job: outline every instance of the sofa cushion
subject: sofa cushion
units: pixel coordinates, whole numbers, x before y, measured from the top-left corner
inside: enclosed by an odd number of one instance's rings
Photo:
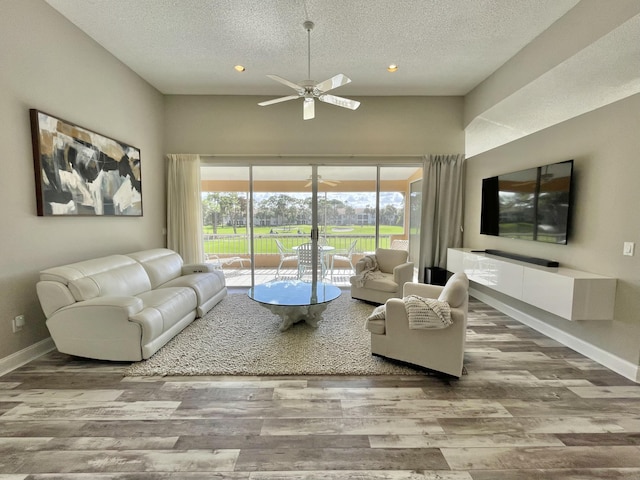
[[[379,270],[386,273],[392,273],[394,268],[397,266],[407,262],[408,256],[408,252],[405,250],[388,249],[378,248],[375,254]]]
[[[384,273],[380,273],[379,277],[370,278],[365,281],[365,288],[367,289],[380,291],[387,292],[395,292],[399,291],[400,287],[394,280],[393,274]],[[357,276],[353,276],[350,280],[352,286],[357,286]]]
[[[197,305],[201,306],[225,287],[225,282],[224,273],[220,270],[215,270],[209,273],[196,273],[182,276],[159,286],[160,289],[170,287],[188,287],[194,290],[197,296]]]
[[[142,312],[132,318],[139,316],[144,317],[149,315],[148,309],[157,312],[162,320],[161,332],[168,330],[196,308],[196,295],[193,289],[181,287],[176,287],[172,288],[164,288],[148,291],[137,296],[143,301],[144,308]]]
[[[161,248],[156,249],[146,250],[129,254],[127,256],[141,264],[149,277],[151,284],[151,288],[154,289],[161,285],[166,283],[181,276],[183,261],[180,255],[172,250]]]
[[[102,272],[80,278],[69,283],[69,289],[76,300],[79,301],[89,300],[101,296],[134,296],[140,293],[150,290],[151,286],[147,274],[140,264],[134,262],[128,265],[119,266]]]
[[[457,308],[463,305],[463,303],[467,300],[469,283],[466,274],[458,272],[449,279],[438,298],[438,300],[446,302],[453,308]]]
[[[384,319],[368,319],[366,323],[366,327],[369,332],[373,334],[380,335],[384,335],[386,332],[386,324]]]
[[[102,257],[74,263],[62,266],[49,268],[40,272],[40,280],[47,281],[56,281],[68,285],[71,281],[79,279],[89,275],[92,275],[111,270],[115,268],[133,264],[137,262],[125,255],[109,255],[111,256]]]

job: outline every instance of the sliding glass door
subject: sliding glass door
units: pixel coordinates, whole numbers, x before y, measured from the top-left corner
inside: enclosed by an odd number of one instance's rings
[[[314,195],[313,166],[285,166],[252,166],[253,190],[253,227],[252,231],[256,264],[274,267],[276,272],[269,272],[267,268],[261,272],[254,272],[254,284],[263,283],[272,279],[297,279],[305,281],[322,278],[327,266],[322,262],[314,272],[312,254],[315,248],[317,256],[317,248],[314,244],[317,239],[317,227],[314,223]]]
[[[202,188],[205,249],[208,261],[223,269],[229,286],[249,286],[279,279],[321,280],[347,287],[356,263],[362,256],[373,253],[377,247],[408,249],[412,261],[417,261],[419,243],[409,219],[419,218],[420,205],[408,202],[412,195],[411,183],[422,178],[420,165],[341,165],[250,164],[239,166],[209,164],[202,166]],[[305,254],[307,246],[314,250],[311,256]]]

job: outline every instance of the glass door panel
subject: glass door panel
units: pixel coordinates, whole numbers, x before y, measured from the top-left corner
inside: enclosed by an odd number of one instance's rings
[[[253,238],[255,253],[256,272],[254,282],[258,284],[277,279],[285,280],[298,279],[310,281],[313,273],[306,261],[308,257],[301,245],[311,242],[312,218],[312,167],[295,165],[281,166],[253,166]],[[299,255],[303,255],[302,262]]]
[[[248,225],[248,203],[250,187],[249,176],[249,166],[235,167],[212,165],[202,165],[201,170],[201,192],[205,261],[223,270],[228,281],[232,278],[235,285],[250,285],[251,248]]]
[[[414,195],[411,185],[422,178],[422,167],[417,166],[385,166],[380,168],[380,187],[379,218],[380,246],[387,248],[407,250],[409,254],[408,259],[416,264],[416,273],[420,246],[419,235],[420,203],[413,203]]]
[[[368,166],[339,165],[341,166],[318,166],[318,225],[322,240],[327,245],[325,259],[329,269],[329,279],[336,284],[348,286],[350,276],[354,274],[355,263],[365,254],[374,252],[376,243],[376,188],[377,166]]]

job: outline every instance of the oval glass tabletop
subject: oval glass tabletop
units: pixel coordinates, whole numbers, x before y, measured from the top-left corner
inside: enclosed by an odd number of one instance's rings
[[[332,301],[339,297],[341,293],[340,289],[334,285],[322,282],[313,283],[296,280],[288,281],[274,281],[263,284],[257,285],[249,289],[248,295],[251,299],[264,304],[286,306],[303,306],[316,305]]]

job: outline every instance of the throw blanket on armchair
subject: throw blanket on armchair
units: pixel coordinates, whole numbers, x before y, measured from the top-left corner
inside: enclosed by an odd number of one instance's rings
[[[426,298],[415,295],[410,295],[403,298],[404,305],[407,313],[410,329],[433,329],[446,328],[452,324],[451,313],[450,307],[448,303],[436,299]]]
[[[361,272],[354,277],[356,277],[354,281],[357,287],[363,287],[367,279],[381,278],[383,276],[379,270],[377,261],[375,255],[367,255],[361,259],[359,263],[363,264],[363,268]]]

